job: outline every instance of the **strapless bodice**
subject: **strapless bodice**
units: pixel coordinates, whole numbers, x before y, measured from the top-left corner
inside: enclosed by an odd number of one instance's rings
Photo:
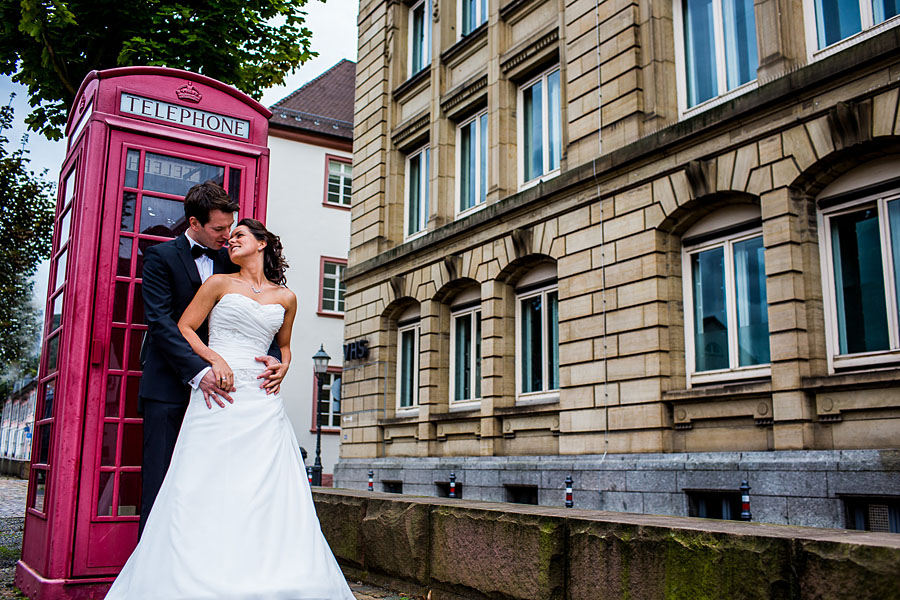
[[[236,293],[228,293],[223,296],[210,312],[209,319],[209,347],[223,357],[232,370],[245,369],[261,370],[263,366],[254,357],[266,355],[274,337],[281,327],[284,317],[284,307],[280,304],[262,304],[249,297]]]

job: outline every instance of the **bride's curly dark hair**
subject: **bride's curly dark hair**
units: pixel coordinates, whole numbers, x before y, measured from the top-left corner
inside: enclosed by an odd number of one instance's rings
[[[275,284],[282,285],[286,284],[285,272],[289,265],[283,255],[283,248],[280,237],[270,232],[260,221],[250,218],[244,218],[236,225],[246,227],[257,240],[266,242],[263,254],[264,274],[267,279]]]

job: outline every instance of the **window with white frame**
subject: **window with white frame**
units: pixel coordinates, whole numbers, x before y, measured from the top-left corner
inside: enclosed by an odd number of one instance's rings
[[[537,181],[543,176],[559,171],[562,147],[560,73],[559,67],[554,67],[520,87],[518,96],[519,110],[518,128],[519,180],[521,186]]]
[[[900,14],[900,4],[895,0],[805,0],[805,6],[808,36],[808,42],[813,52],[819,52],[849,38],[868,30],[878,29],[880,25]]]
[[[481,400],[481,314],[480,303],[473,306],[454,308],[451,317],[451,360],[450,369],[451,375],[450,386],[452,403],[463,403]]]
[[[555,276],[556,272],[555,265],[546,265],[535,269],[520,282],[516,292],[516,312],[517,342],[516,346],[517,386],[517,396],[519,401],[558,396],[559,378],[558,292]],[[545,276],[552,273],[553,278],[548,280]],[[544,279],[544,282],[534,282],[534,279]]]
[[[691,383],[766,375],[770,373],[770,353],[764,253],[761,225],[758,220],[696,236],[686,235],[684,239],[684,277],[686,354],[688,375]]]
[[[839,204],[821,212],[824,253],[823,269],[827,277],[825,302],[828,313],[829,360],[832,369],[900,361],[900,307],[897,302],[900,295],[900,189]]]
[[[409,8],[409,35],[408,46],[409,50],[408,63],[408,76],[412,77],[426,67],[431,61],[431,0],[420,0]]]
[[[415,322],[398,325],[397,374],[397,410],[417,408],[418,404],[418,395],[419,381],[418,364],[420,327],[419,322]]]
[[[676,57],[679,71],[684,74],[679,80],[679,94],[682,113],[711,99],[720,96],[756,80],[758,63],[755,14],[753,0],[675,0],[675,34],[681,38],[676,44]]]
[[[429,193],[430,151],[427,146],[414,152],[408,156],[406,162],[405,201],[405,237],[414,236],[425,231],[428,215]]]
[[[341,423],[340,394],[341,370],[330,370],[320,376],[323,378],[323,398],[318,402],[316,418],[321,417],[321,426],[324,428],[333,428],[340,427]],[[315,419],[312,424],[312,428],[316,427]],[[337,392],[333,394],[333,390]]]
[[[477,28],[487,20],[487,0],[459,0],[458,19],[458,28],[461,37],[469,34]]]
[[[344,206],[350,206],[351,202],[352,182],[352,164],[348,161],[341,160],[330,157],[327,160],[328,184],[327,182],[326,203]]]
[[[457,163],[458,167],[457,186],[457,215],[461,214],[485,203],[487,183],[487,126],[488,120],[487,111],[483,111],[460,125],[457,131]]]
[[[344,298],[346,289],[344,281],[344,273],[346,266],[346,262],[340,261],[323,259],[322,264],[322,279],[321,310],[325,312],[344,312]]]

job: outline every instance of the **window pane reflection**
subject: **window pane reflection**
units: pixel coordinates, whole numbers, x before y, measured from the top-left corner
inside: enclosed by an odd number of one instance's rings
[[[43,407],[43,412],[40,418],[45,419],[53,418],[54,400],[56,383],[56,379],[53,379],[45,384],[44,400]]]
[[[460,315],[455,320],[455,354],[454,358],[455,366],[454,380],[455,394],[455,400],[471,400],[471,370],[472,314]]]
[[[132,251],[133,243],[133,238],[122,236],[119,237],[119,247],[116,275],[126,277],[130,276]]]
[[[61,333],[55,336],[48,342],[47,349],[48,356],[47,363],[47,372],[50,373],[54,372],[57,368],[59,347],[61,335]]]
[[[543,345],[542,326],[542,296],[535,296],[521,301],[521,321],[522,389],[523,393],[542,391],[543,387],[542,350]]]
[[[683,0],[685,59],[687,75],[687,106],[691,107],[701,103],[717,95],[718,87],[716,68],[715,38],[712,0]]]
[[[118,375],[108,375],[106,394],[104,415],[107,417],[119,417],[119,407],[121,384],[122,377]]]
[[[50,315],[51,313],[51,321],[50,330],[52,331],[56,329],[60,326],[64,307],[65,295],[65,288],[58,295],[51,300]]]
[[[758,66],[755,15],[753,0],[723,0],[722,2],[727,86],[730,90],[757,78],[756,72]]]
[[[132,149],[127,152],[126,161],[124,183],[125,187],[138,188],[139,161],[140,151]]]
[[[401,347],[400,358],[400,407],[409,407],[413,406],[416,381],[415,363],[416,329],[412,329],[401,332],[400,349]]]
[[[100,465],[105,466],[115,466],[116,462],[117,447],[118,423],[104,423],[102,432],[101,459]]]
[[[125,329],[114,328],[111,333],[109,357],[108,365],[110,369],[124,369]]]
[[[889,342],[879,225],[877,210],[873,208],[831,218],[831,231],[839,348],[840,355],[888,349]]]
[[[858,0],[815,0],[816,22],[817,27],[818,47],[822,49],[856,33],[862,30],[860,8]]]
[[[523,132],[524,154],[524,181],[529,181],[541,175],[543,167],[543,152],[542,113],[542,81],[537,82],[523,91],[524,128]]]
[[[57,261],[55,283],[55,289],[57,289],[66,281],[67,261],[68,247],[57,257]]]
[[[70,236],[72,210],[70,209],[64,213],[59,222],[59,242],[56,248],[61,248],[68,240]]]
[[[763,240],[761,236],[734,244],[734,260],[737,312],[738,360],[739,366],[770,363],[769,339]]]
[[[562,140],[561,127],[560,86],[560,72],[557,70],[547,76],[548,132],[548,142],[549,146],[548,151],[549,162],[547,167],[548,172],[558,169],[560,165],[561,147]]]
[[[900,14],[900,0],[873,0],[874,18],[876,24]]]
[[[32,500],[31,506],[40,512],[44,512],[44,507],[46,494],[47,480],[47,472],[43,469],[34,471],[34,494]]]
[[[695,367],[698,372],[729,368],[724,261],[724,248],[719,247],[692,255],[691,259],[694,311],[695,345]]]
[[[165,237],[175,237],[187,230],[187,223],[184,213],[184,206],[182,201],[145,196],[142,198],[140,233]]]
[[[133,232],[135,223],[135,209],[137,201],[137,194],[133,192],[124,192],[120,226],[121,230],[126,231]]]
[[[119,494],[117,516],[136,516],[140,514],[141,478],[140,473],[132,472],[122,472],[119,476]]]
[[[547,339],[548,373],[549,382],[548,389],[554,390],[559,388],[559,354],[558,331],[558,293],[555,291],[547,294],[547,326],[548,330]]]
[[[148,152],[145,157],[143,189],[160,192],[183,197],[192,186],[212,180],[224,187],[224,167],[212,165],[186,159],[167,156]]]
[[[112,516],[112,509],[114,485],[114,473],[110,472],[100,472],[98,482],[98,491],[97,516]]]
[[[887,203],[891,250],[890,257],[893,272],[895,288],[895,298],[898,320],[900,324],[900,200],[895,200]]]

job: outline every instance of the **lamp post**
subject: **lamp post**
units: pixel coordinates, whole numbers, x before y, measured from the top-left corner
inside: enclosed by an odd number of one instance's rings
[[[316,447],[314,464],[312,468],[312,485],[317,486],[322,486],[321,440],[321,403],[323,391],[323,378],[327,370],[330,357],[324,350],[324,345],[321,345],[319,350],[313,356],[314,366],[317,382],[316,413]]]

